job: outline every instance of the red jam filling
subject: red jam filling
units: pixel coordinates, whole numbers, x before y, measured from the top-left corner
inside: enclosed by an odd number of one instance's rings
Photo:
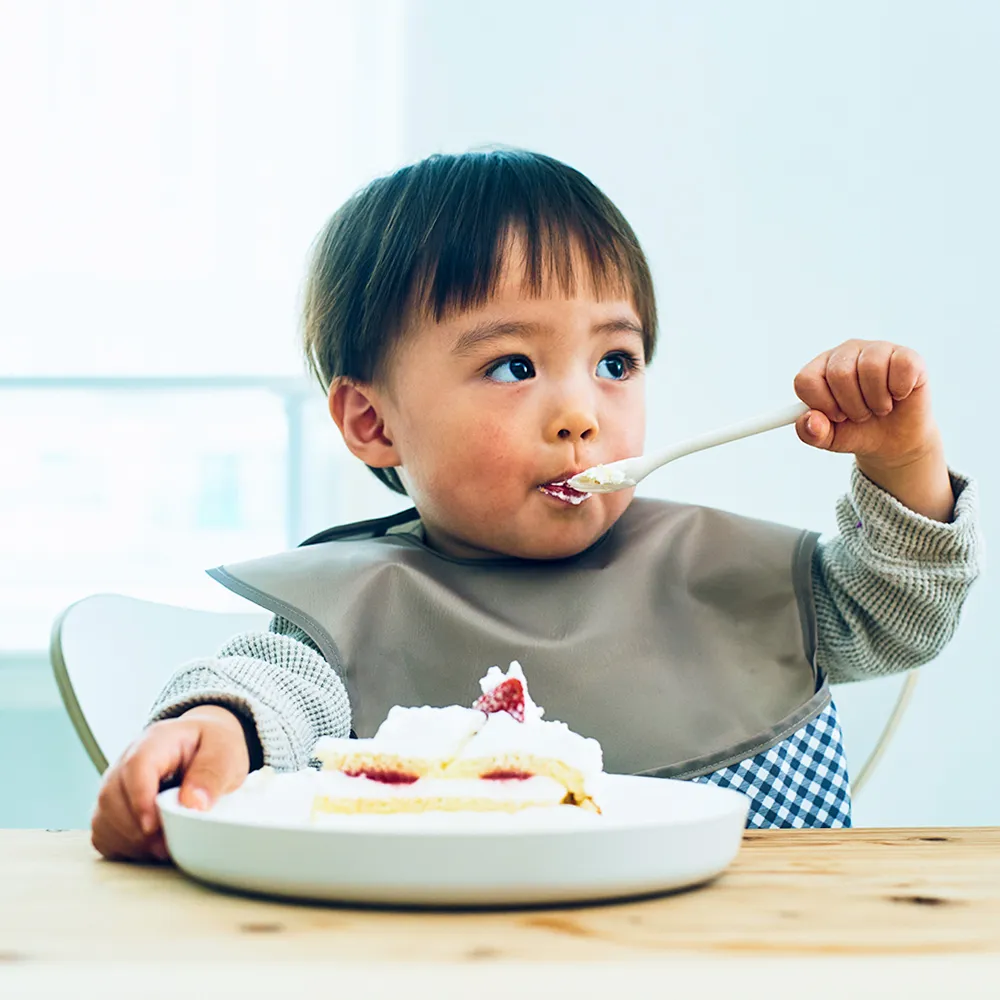
[[[534,776],[533,773],[521,770],[513,769],[497,769],[480,774],[480,778],[486,780],[525,780]]]
[[[389,784],[410,784],[415,782],[419,779],[418,775],[396,769],[359,767],[349,770],[342,771],[346,775],[352,777],[364,777],[374,781]]]

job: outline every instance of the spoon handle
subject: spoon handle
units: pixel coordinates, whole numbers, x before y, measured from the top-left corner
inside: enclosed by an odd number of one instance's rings
[[[690,454],[757,434],[793,423],[811,408],[800,402],[765,415],[761,415],[693,438],[656,455],[631,460],[629,469],[630,477],[639,482],[656,469],[672,461]]]

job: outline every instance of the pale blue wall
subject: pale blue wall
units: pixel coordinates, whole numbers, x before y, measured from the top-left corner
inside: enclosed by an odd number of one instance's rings
[[[663,323],[662,349],[651,382],[650,447],[781,404],[790,398],[792,375],[810,357],[848,337],[884,338],[916,347],[929,361],[935,404],[952,464],[981,480],[987,534],[998,522],[997,420],[993,404],[1000,365],[998,295],[1000,211],[996,97],[1000,90],[1000,5],[990,2],[764,2],[512,0],[498,6],[451,0],[416,0],[408,4],[403,126],[405,159],[497,142],[539,149],[566,160],[590,175],[617,201],[637,230],[654,266]],[[994,625],[1000,594],[995,576],[977,584],[954,643],[923,675],[910,713],[855,815],[863,823],[1000,823],[1000,783],[994,778],[1000,735],[994,716],[1000,695]],[[846,483],[849,459],[809,452],[788,432],[684,460],[657,475],[646,490],[827,531],[834,528],[833,503]],[[891,681],[847,690],[840,697],[854,765],[871,743],[898,682]]]

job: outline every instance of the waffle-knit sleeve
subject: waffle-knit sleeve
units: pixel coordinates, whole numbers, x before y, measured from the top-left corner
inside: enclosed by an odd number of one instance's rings
[[[268,632],[243,633],[228,641],[216,656],[192,661],[177,670],[153,706],[149,722],[176,717],[198,704],[218,704],[230,709],[243,721],[251,751],[252,765],[268,764],[278,770],[296,770],[309,765],[313,743],[322,736],[348,737],[351,729],[351,710],[345,685],[308,636],[285,619],[275,617]],[[252,743],[255,735],[260,749]]]
[[[849,491],[837,504],[838,535],[818,546],[811,566],[817,623],[817,664],[834,683],[897,673],[926,663],[940,653],[955,631],[967,592],[981,571],[983,551],[975,483],[961,475],[950,473],[955,505],[951,522],[939,522],[910,510],[854,467]]]

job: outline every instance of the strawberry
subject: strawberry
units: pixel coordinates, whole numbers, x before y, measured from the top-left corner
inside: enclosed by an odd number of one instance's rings
[[[525,722],[525,703],[524,690],[520,679],[513,677],[505,680],[488,692],[482,695],[474,702],[472,707],[489,714],[506,711],[519,722]]]

